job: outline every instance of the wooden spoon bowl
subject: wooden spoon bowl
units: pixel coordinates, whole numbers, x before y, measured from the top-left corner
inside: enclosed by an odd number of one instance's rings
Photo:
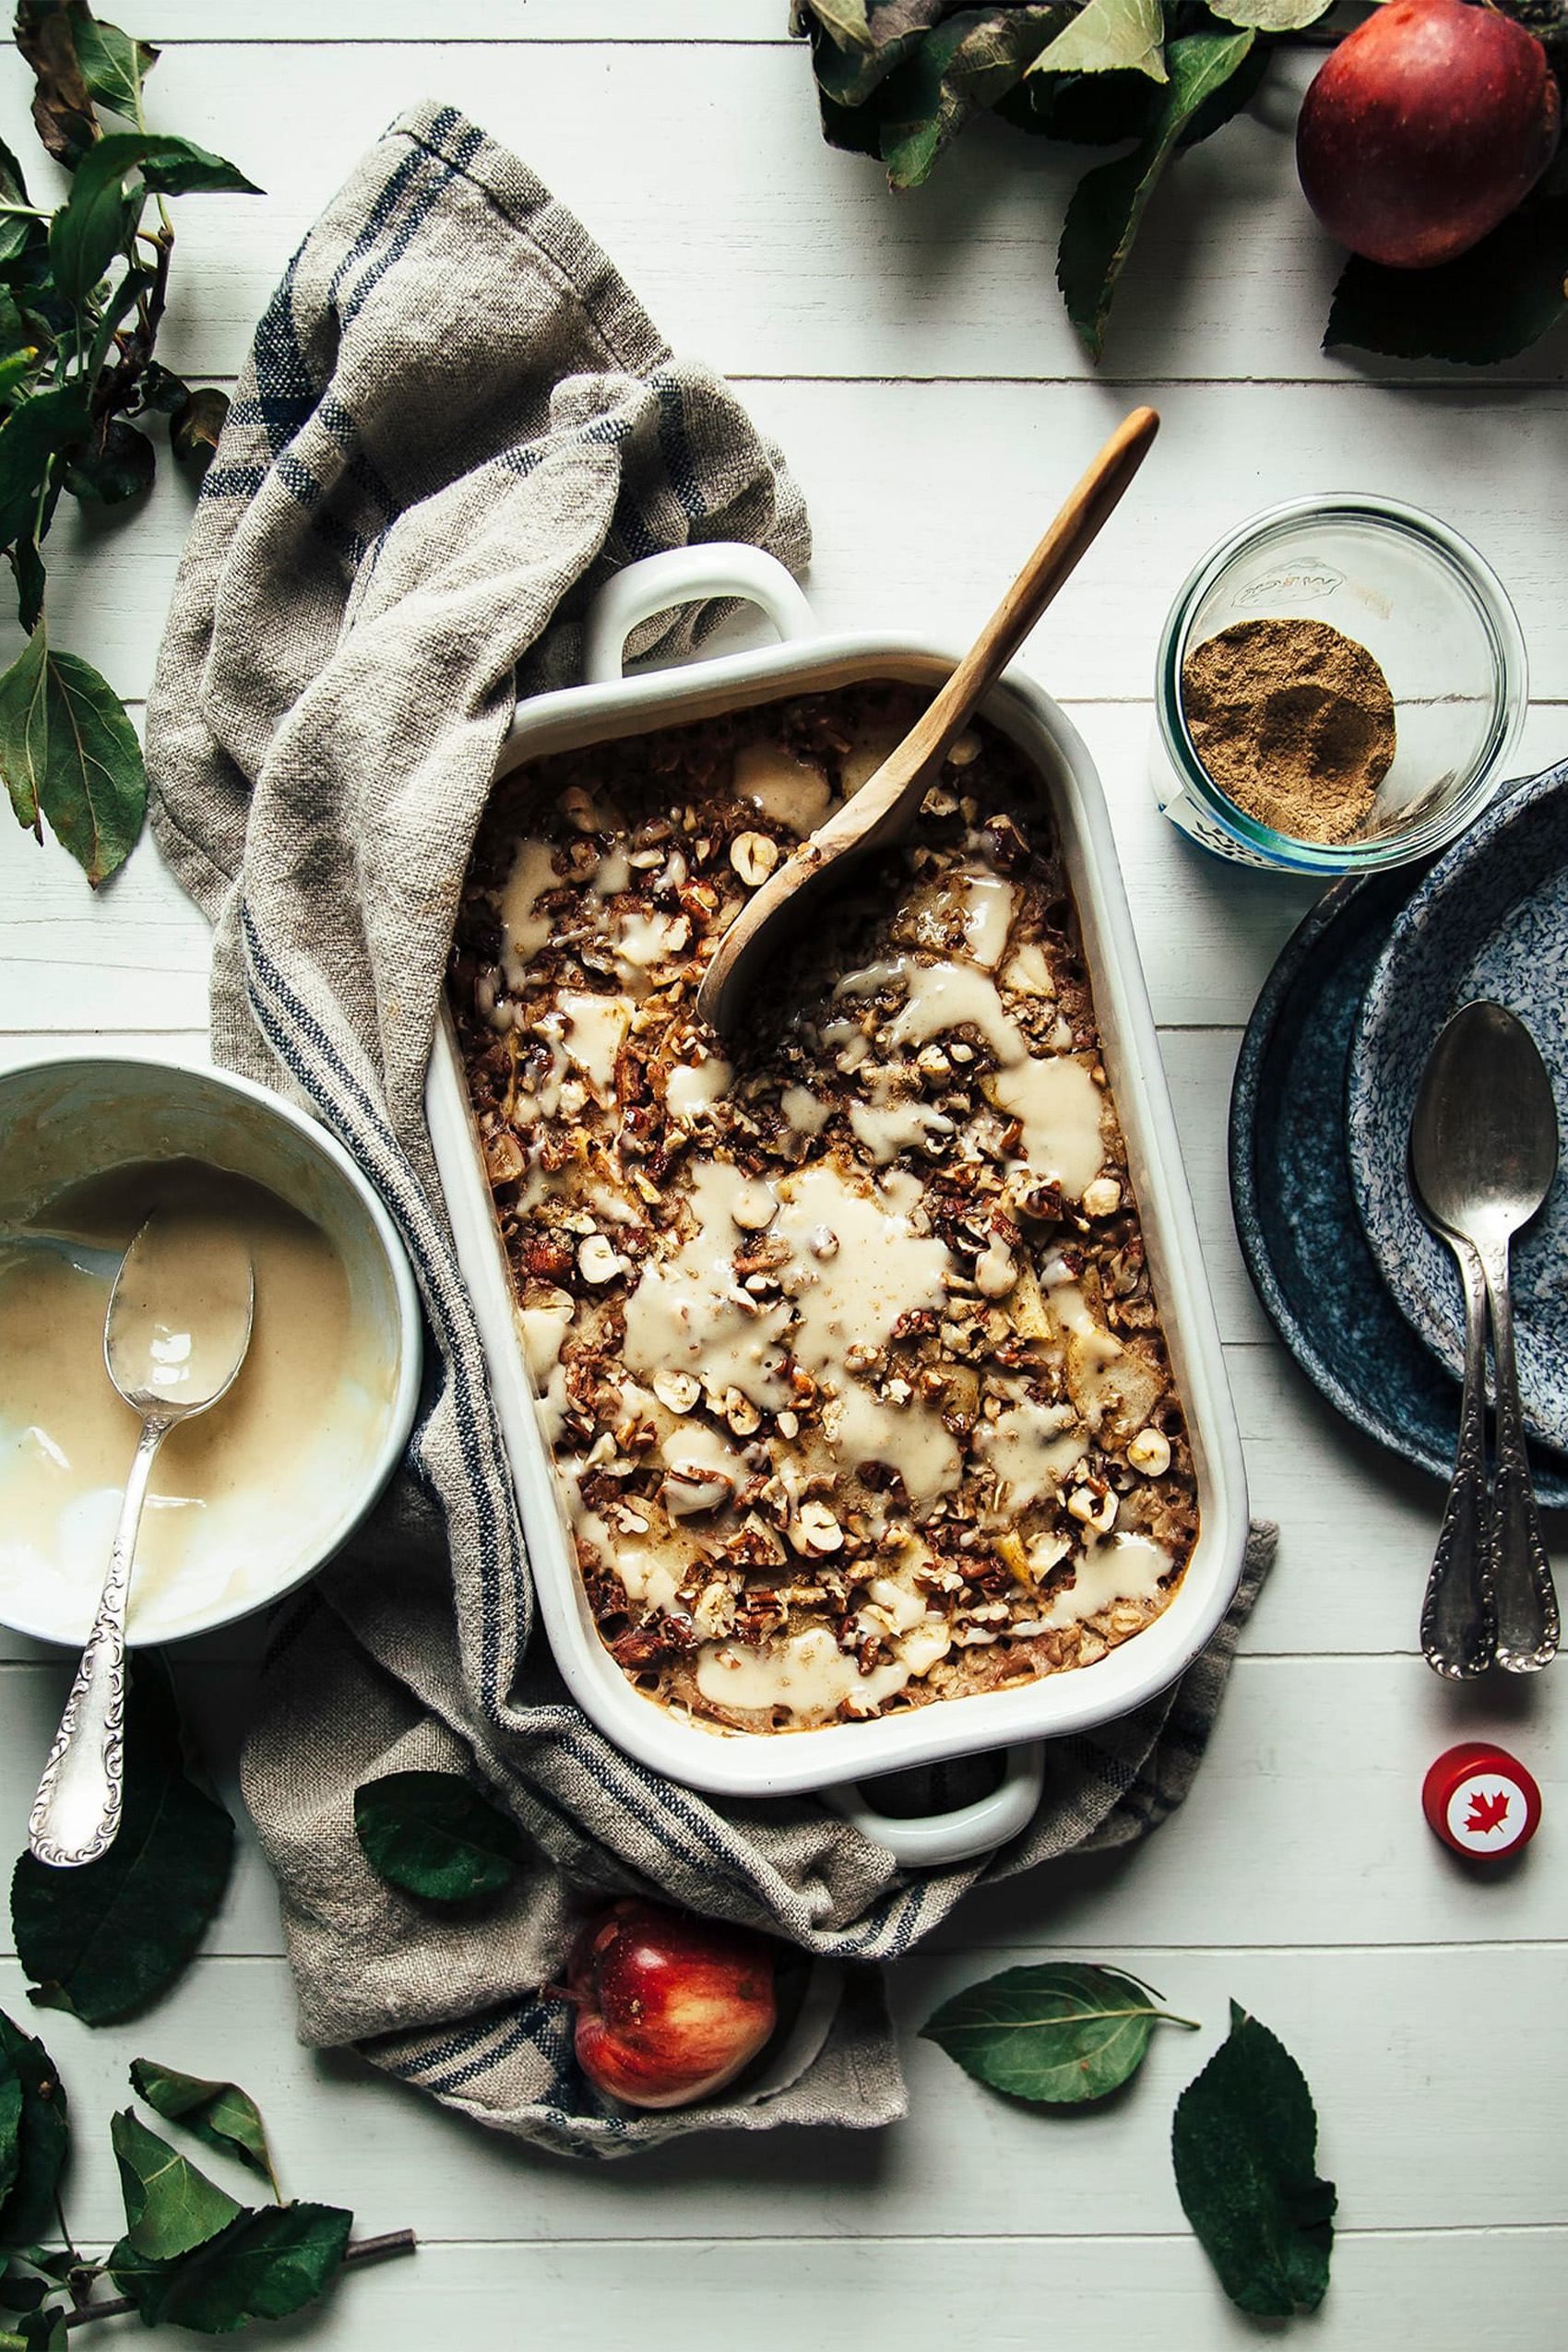
[[[722,1037],[734,1035],[760,974],[797,932],[815,898],[851,863],[903,836],[953,743],[1116,507],[1151,445],[1158,426],[1158,412],[1146,406],[1132,412],[1116,430],[1075,487],[975,643],[909,733],[871,778],[766,880],[724,932],[697,992],[696,1010]]]

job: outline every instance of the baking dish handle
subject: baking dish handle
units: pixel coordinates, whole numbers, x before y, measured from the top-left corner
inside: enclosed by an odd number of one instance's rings
[[[1044,1786],[1044,1745],[1039,1741],[1009,1748],[1003,1779],[991,1794],[960,1809],[943,1813],[904,1818],[879,1813],[866,1800],[857,1783],[823,1791],[825,1800],[865,1837],[886,1851],[903,1867],[928,1868],[963,1861],[1001,1846],[1023,1831],[1036,1812]]]
[[[816,624],[804,594],[788,569],[763,550],[746,543],[720,541],[670,550],[633,563],[615,574],[591,602],[585,620],[584,647],[585,678],[588,683],[614,683],[622,677],[625,641],[633,629],[654,615],[682,605],[716,600],[741,600],[759,605],[785,641],[815,633]]]

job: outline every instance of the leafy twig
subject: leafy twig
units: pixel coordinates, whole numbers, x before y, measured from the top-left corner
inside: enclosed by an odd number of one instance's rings
[[[125,2202],[125,2233],[101,2260],[83,2260],[72,2241],[57,2192],[70,2142],[65,2097],[47,2050],[0,2011],[0,2309],[17,2315],[14,2327],[0,2323],[5,2343],[57,2344],[65,2330],[135,2310],[148,2327],[166,2322],[207,2334],[224,2334],[259,2320],[288,2318],[330,2287],[339,2271],[416,2251],[414,2233],[406,2228],[355,2241],[348,2209],[306,2202],[244,2206],[127,2108],[113,2117],[111,2135]],[[185,2075],[149,2060],[136,2061],[131,2084],[160,2112],[260,2171],[274,2188],[265,2130],[255,2102],[238,2085]],[[38,2243],[52,2210],[57,2215],[64,2252]],[[103,2281],[119,2292],[97,2296]]]
[[[237,168],[188,140],[148,131],[141,87],[159,53],[93,16],[87,0],[20,0],[16,43],[35,72],[34,118],[46,147],[75,176],[65,202],[52,213],[32,205],[18,161],[0,144],[0,540],[16,576],[19,618],[30,643],[0,681],[0,767],[18,821],[41,836],[43,817],[97,885],[115,870],[138,837],[148,790],[139,743],[119,700],[95,669],[53,647],[46,634],[43,542],[62,491],[91,505],[118,505],[150,488],[157,466],[153,442],[129,419],[166,413],[175,457],[197,469],[210,458],[228,400],[212,386],[194,391],[154,360],[155,342],[166,306],[174,235],[164,197],[194,192],[256,192]],[[104,132],[97,110],[137,126]],[[157,229],[141,226],[149,198],[156,208]]]
[[[825,137],[835,146],[882,160],[895,189],[920,186],[957,136],[985,112],[1048,140],[1131,148],[1085,174],[1067,209],[1058,249],[1058,282],[1088,353],[1099,360],[1113,297],[1146,208],[1184,149],[1221,128],[1253,99],[1277,47],[1328,49],[1342,34],[1323,25],[1333,0],[796,0],[792,30],[810,38]],[[1431,270],[1398,270],[1351,259],[1336,294],[1325,342],[1387,353],[1485,365],[1520,352],[1568,315],[1568,154],[1518,210],[1457,261]],[[1560,88],[1568,99],[1568,0],[1490,0],[1539,39]]]
[[[343,2252],[341,2267],[362,2266],[417,2251],[418,2239],[413,2229],[405,2228],[350,2242]],[[87,2305],[64,2316],[64,2325],[68,2331],[94,2321],[124,2315],[138,2308],[131,2296],[120,2296]]]

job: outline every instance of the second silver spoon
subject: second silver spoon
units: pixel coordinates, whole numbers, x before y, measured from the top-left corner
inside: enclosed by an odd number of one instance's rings
[[[1532,1671],[1547,1663],[1559,1646],[1560,1614],[1530,1480],[1515,1360],[1509,1263],[1511,1237],[1538,1213],[1550,1187],[1558,1159],[1558,1129],[1550,1082],[1534,1040],[1523,1024],[1502,1005],[1478,1000],[1454,1016],[1433,1047],[1422,1077],[1411,1134],[1411,1174],[1428,1218],[1451,1239],[1470,1246],[1480,1265],[1491,1322],[1497,1420],[1497,1462],[1489,1551],[1491,1595],[1495,1610],[1494,1659],[1510,1671]],[[1464,1469],[1464,1431],[1456,1489]],[[1433,1578],[1443,1563],[1441,1542]]]

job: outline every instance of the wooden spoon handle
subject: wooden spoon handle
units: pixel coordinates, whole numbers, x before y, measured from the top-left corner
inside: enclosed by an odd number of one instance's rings
[[[980,636],[908,735],[872,777],[772,873],[728,926],[698,989],[695,1010],[722,1036],[734,1031],[749,982],[763,965],[769,927],[800,920],[806,892],[838,857],[869,850],[901,834],[905,819],[922,798],[930,776],[1116,506],[1158,431],[1158,414],[1146,406],[1125,418],[1075,487]],[[786,933],[774,928],[771,944],[777,954]]]
[[[1153,443],[1160,421],[1153,408],[1140,407],[1123,420],[1079,481],[978,638],[924,713],[874,778],[840,812],[850,837],[863,838],[877,821],[897,808],[916,780],[942,758],[1116,508]],[[825,849],[836,846],[837,817],[814,837]]]

